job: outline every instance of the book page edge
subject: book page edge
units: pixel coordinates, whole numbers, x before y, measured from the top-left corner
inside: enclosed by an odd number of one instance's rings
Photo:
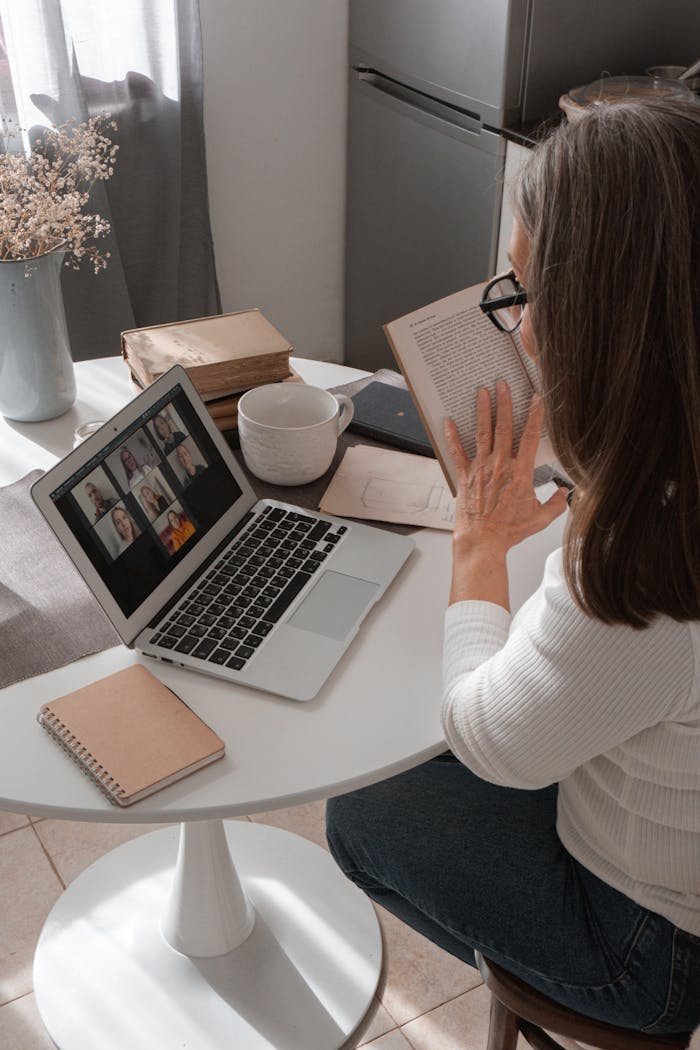
[[[456,497],[456,485],[452,473],[452,464],[447,462],[443,455],[441,447],[434,433],[434,429],[424,411],[403,361],[399,349],[392,336],[391,327],[392,322],[383,326],[385,335],[406,383],[417,410],[449,487],[452,495]]]

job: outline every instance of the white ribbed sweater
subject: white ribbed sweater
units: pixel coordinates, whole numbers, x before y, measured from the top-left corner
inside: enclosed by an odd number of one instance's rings
[[[564,580],[560,550],[549,557],[541,587],[512,619],[498,604],[469,600],[452,605],[446,612],[443,681],[443,724],[451,749],[475,774],[493,783],[531,790],[559,782],[557,831],[566,849],[590,871],[634,900],[700,937],[700,623],[679,623],[660,616],[645,630],[605,625],[584,615],[575,604]]]

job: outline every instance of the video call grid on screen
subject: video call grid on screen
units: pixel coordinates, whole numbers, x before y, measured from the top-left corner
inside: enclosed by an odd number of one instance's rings
[[[109,443],[50,495],[52,500],[125,615],[129,617],[242,493],[179,384]]]

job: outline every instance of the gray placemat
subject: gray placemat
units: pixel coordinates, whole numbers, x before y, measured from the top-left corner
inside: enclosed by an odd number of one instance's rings
[[[391,385],[407,389],[407,385],[404,378],[400,373],[387,369],[381,369],[374,374],[343,386],[333,388],[334,392],[344,393],[348,396],[352,396],[372,381],[376,380]],[[562,477],[562,470],[555,464],[544,464],[534,470],[533,483],[535,487],[543,485],[551,480],[557,484],[568,484],[566,478]],[[380,443],[367,439],[360,438],[352,442],[353,444],[364,443],[375,445]]]
[[[383,448],[391,447],[368,437],[346,430],[339,438],[337,451],[327,472],[318,480],[308,485],[300,486],[275,486],[259,480],[248,471],[239,448],[233,447],[234,453],[246,476],[258,498],[270,498],[297,505],[310,510],[318,510],[321,499],[344,455],[347,448],[360,444]],[[406,389],[406,382],[401,374],[389,369],[381,369],[375,373],[347,384],[330,388],[332,392],[353,396],[372,381],[378,381]],[[535,469],[533,482],[537,486],[553,479],[560,481],[551,465],[546,465]],[[401,525],[374,520],[363,522],[403,534],[415,531],[416,526]]]
[[[64,666],[82,657],[120,644],[119,637],[31,499],[30,487],[43,472],[36,470],[12,485],[0,489],[0,596],[0,687]]]

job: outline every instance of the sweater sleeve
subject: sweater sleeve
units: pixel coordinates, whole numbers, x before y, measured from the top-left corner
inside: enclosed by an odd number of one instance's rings
[[[451,606],[446,612],[443,673],[443,725],[449,745],[460,760],[485,781],[533,790],[563,779],[583,763],[664,720],[678,718],[690,707],[695,660],[688,626],[660,616],[645,630],[601,623],[584,614],[569,595],[558,552],[549,558],[541,587],[512,622],[504,609],[486,602],[466,601]]]

